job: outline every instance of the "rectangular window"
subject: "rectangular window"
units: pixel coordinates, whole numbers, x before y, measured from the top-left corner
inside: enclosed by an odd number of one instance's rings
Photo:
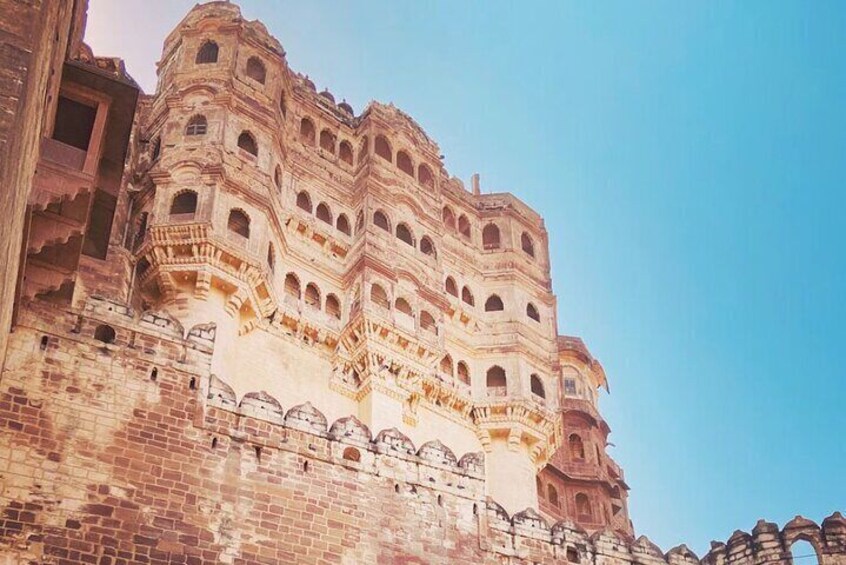
[[[565,394],[569,396],[576,396],[577,394],[576,383],[575,379],[568,378],[564,379],[564,384]]]
[[[106,258],[111,229],[116,206],[117,197],[97,188],[95,195],[87,228],[82,253],[101,260]]]
[[[55,121],[52,138],[67,145],[77,148],[87,152],[91,137],[97,112],[97,109],[61,95],[58,100]]]

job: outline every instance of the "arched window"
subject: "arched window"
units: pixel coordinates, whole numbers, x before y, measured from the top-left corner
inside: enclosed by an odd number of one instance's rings
[[[426,255],[434,257],[436,256],[436,251],[433,243],[431,239],[427,236],[423,236],[420,241],[420,251]]]
[[[403,172],[410,176],[414,177],[414,167],[410,157],[408,153],[400,149],[397,154],[396,164],[399,169]]]
[[[316,217],[320,220],[331,225],[332,225],[333,221],[331,212],[328,207],[325,203],[321,202],[316,209]]]
[[[151,161],[156,162],[159,158],[161,154],[161,139],[157,137],[154,141],[151,156]]]
[[[207,119],[202,115],[195,115],[188,122],[185,133],[188,136],[196,136],[205,135],[207,132]]]
[[[299,136],[301,141],[309,145],[314,145],[315,141],[315,127],[312,121],[309,118],[305,117],[301,119],[300,130]]]
[[[457,364],[457,376],[459,381],[467,385],[470,385],[470,374],[469,369],[467,365],[464,361],[459,361]]]
[[[353,447],[348,447],[344,449],[342,456],[344,460],[355,462],[360,462],[361,456],[359,450]]]
[[[327,294],[325,308],[327,314],[337,319],[341,319],[341,309],[339,299],[333,294]]]
[[[282,186],[282,172],[281,167],[277,165],[274,171],[274,183],[277,189],[281,190]]]
[[[540,317],[539,312],[537,308],[533,303],[529,302],[526,309],[526,315],[533,320],[540,323]]]
[[[338,217],[336,223],[336,228],[341,232],[349,236],[351,233],[349,221],[346,215],[342,213]]]
[[[392,161],[392,153],[389,142],[385,136],[381,135],[377,135],[375,139],[374,146],[374,150],[377,155],[390,162]]]
[[[195,64],[203,64],[216,63],[218,59],[218,45],[213,41],[207,39],[202,45],[198,51],[195,60]]]
[[[523,232],[521,236],[521,245],[522,249],[525,253],[531,257],[535,257],[534,245],[533,241],[531,237],[527,232]]]
[[[352,165],[354,161],[352,145],[347,141],[341,141],[339,148],[339,156],[341,161],[346,163]]]
[[[374,213],[373,222],[377,227],[390,232],[390,224],[386,214],[380,210],[378,210]]]
[[[390,309],[390,303],[386,292],[384,288],[377,284],[373,284],[371,287],[371,291],[370,296],[372,302],[378,306],[385,309]]]
[[[558,495],[556,488],[552,484],[548,484],[547,492],[547,496],[549,503],[556,507],[559,506],[559,502]]]
[[[434,189],[434,177],[431,170],[427,164],[421,164],[418,168],[418,181],[424,186],[431,189]]]
[[[577,515],[580,520],[589,521],[592,519],[592,513],[589,499],[587,495],[583,493],[577,493],[575,497]]]
[[[579,563],[581,560],[579,552],[575,547],[568,547],[566,550],[566,558],[568,562],[575,563]]]
[[[300,191],[297,195],[296,199],[296,203],[297,207],[309,213],[313,212],[312,211],[312,205],[311,200],[309,194],[305,191]]]
[[[500,297],[494,294],[488,297],[485,303],[485,312],[498,311],[504,311],[504,305]]]
[[[170,209],[170,215],[184,215],[193,218],[197,208],[198,196],[196,192],[189,190],[181,192],[174,197]]]
[[[471,232],[470,223],[466,215],[462,214],[458,220],[458,230],[460,234],[464,237],[469,240],[471,239]]]
[[[264,85],[266,78],[266,70],[264,65],[258,57],[253,56],[248,59],[246,67],[246,75],[250,78]]]
[[[446,354],[442,359],[440,363],[440,372],[451,377],[454,375],[453,370],[453,361],[450,355]]]
[[[233,232],[245,238],[249,238],[250,234],[250,220],[246,213],[239,209],[232,209],[229,214],[227,228],[228,226],[229,231]]]
[[[464,286],[461,293],[462,301],[471,306],[475,305],[473,294],[467,286]]]
[[[286,294],[294,297],[298,299],[300,298],[300,283],[297,277],[292,273],[287,273],[285,280],[284,289]]]
[[[489,395],[498,396],[504,396],[507,392],[507,379],[505,371],[502,367],[496,365],[490,368],[489,368],[486,374],[486,384]]]
[[[571,434],[568,439],[569,452],[571,459],[575,460],[584,461],[585,459],[585,448],[581,437],[577,434]]]
[[[269,242],[268,246],[267,257],[267,263],[270,271],[273,272],[275,268],[275,256],[273,244]]]
[[[818,565],[821,563],[819,559],[819,553],[814,545],[808,540],[798,536],[792,543],[789,548],[794,564],[798,563],[802,563],[806,565]]]
[[[319,309],[321,305],[320,291],[317,286],[313,283],[309,283],[306,287],[304,296],[306,305],[312,307]]]
[[[536,374],[532,374],[530,378],[530,385],[532,394],[545,399],[546,398],[544,386],[540,377]]]
[[[413,311],[410,305],[406,299],[401,297],[396,299],[395,305],[395,309],[399,312],[409,316],[413,316]]]
[[[497,225],[493,224],[489,224],[484,227],[482,234],[483,244],[484,249],[498,249],[500,246],[500,231]]]
[[[423,310],[420,315],[420,326],[423,330],[428,331],[432,333],[437,334],[437,325],[435,320],[432,314],[427,311]]]
[[[320,134],[319,143],[321,149],[334,154],[335,148],[336,139],[334,134],[327,129],[323,129]]]
[[[110,326],[105,324],[101,324],[95,327],[94,338],[95,339],[102,342],[107,344],[111,344],[115,342],[116,338],[116,333],[114,329]]]
[[[445,289],[447,293],[453,296],[458,297],[458,291],[456,283],[454,279],[450,276],[448,276],[445,282]]]
[[[238,147],[248,153],[254,156],[257,156],[258,150],[257,144],[254,138],[250,132],[244,131],[239,135],[237,143]]]
[[[456,227],[455,222],[455,217],[453,212],[450,207],[444,206],[442,213],[442,219],[444,226],[450,230],[455,230]]]
[[[403,223],[399,223],[396,228],[396,237],[402,241],[413,247],[415,246],[414,238],[410,230],[407,225]]]

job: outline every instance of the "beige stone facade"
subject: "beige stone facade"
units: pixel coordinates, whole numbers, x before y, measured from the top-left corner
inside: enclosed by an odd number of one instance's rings
[[[19,250],[3,284],[17,286],[17,301],[3,295],[3,322],[17,311],[0,382],[0,555],[21,563],[690,563],[698,560],[684,545],[664,555],[644,537],[634,539],[623,470],[604,452],[610,430],[598,410],[598,395],[608,382],[603,368],[579,338],[559,335],[543,218],[511,194],[483,194],[475,176],[469,190],[444,169],[440,149],[414,120],[395,107],[374,102],[358,113],[289,68],[283,48],[260,23],[244,20],[234,3],[212,2],[195,7],[165,40],[156,92],[143,96],[119,60],[97,58],[80,41],[86,5],[35,3],[19,20],[19,38],[48,12],[58,30],[57,44],[27,62],[39,78],[26,87],[39,127],[27,146],[2,154],[16,169],[15,191],[4,194],[20,237],[3,232],[3,245]],[[810,539],[825,565],[846,564],[846,521],[837,513],[818,526],[799,518],[782,530],[766,522],[715,547],[703,561],[712,565],[786,559],[793,539]],[[22,125],[0,123],[1,142]]]

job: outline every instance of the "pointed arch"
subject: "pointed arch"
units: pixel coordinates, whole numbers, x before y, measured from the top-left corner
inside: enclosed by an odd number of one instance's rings
[[[218,62],[219,48],[217,43],[211,40],[206,40],[202,45],[198,51],[195,60],[195,64],[209,64]]]
[[[328,206],[325,202],[320,202],[317,207],[315,214],[318,219],[328,224],[333,225],[333,219],[331,211]]]
[[[415,316],[412,308],[408,301],[402,297],[398,297],[395,302],[395,309],[399,312],[409,316]]]
[[[386,290],[380,285],[375,283],[371,285],[370,299],[373,303],[381,308],[389,310],[390,308],[390,303]]]
[[[185,135],[190,136],[199,136],[207,134],[207,120],[204,115],[197,114],[191,117],[186,126]]]
[[[532,302],[528,302],[526,309],[526,313],[527,317],[528,317],[536,322],[540,322],[540,315],[538,309]]]
[[[537,374],[532,374],[530,378],[530,387],[532,394],[544,399],[546,398],[545,388],[541,379]]]
[[[334,154],[335,150],[336,141],[336,137],[334,133],[327,129],[323,129],[320,133],[319,142],[320,147],[325,151],[329,152]]]
[[[352,165],[354,161],[353,149],[351,143],[345,140],[341,142],[339,148],[339,157],[342,162]]]
[[[465,238],[469,240],[471,239],[471,228],[469,220],[465,214],[461,214],[458,220],[458,230],[461,235]]]
[[[534,259],[535,255],[534,242],[532,238],[527,232],[523,232],[521,236],[521,247],[524,253],[525,253]]]
[[[484,308],[486,312],[499,311],[504,311],[504,306],[503,302],[499,296],[495,294],[490,295],[485,302]]]
[[[303,190],[298,193],[296,199],[296,203],[297,207],[309,213],[313,212],[312,211],[312,205],[310,196],[307,191]]]
[[[230,210],[227,226],[228,230],[245,238],[250,238],[250,218],[243,210],[236,208]]]
[[[442,212],[442,221],[445,227],[450,230],[456,230],[455,216],[452,210],[449,206],[444,206]]]
[[[585,461],[585,449],[583,441],[579,434],[573,433],[568,437],[568,446],[571,459],[579,461]]]
[[[397,152],[396,162],[397,168],[408,175],[414,178],[414,166],[410,156],[406,151],[401,150]]]
[[[284,284],[284,289],[286,294],[293,297],[300,299],[300,283],[298,277],[293,273],[287,273]]]
[[[454,376],[453,367],[453,362],[452,358],[448,353],[442,359],[439,366],[440,372],[451,377]]]
[[[468,286],[463,286],[461,294],[462,301],[471,306],[475,305],[474,297]]]
[[[434,177],[432,171],[428,165],[423,163],[418,166],[418,180],[420,184],[428,188],[433,189],[435,188]]]
[[[385,136],[381,134],[376,136],[374,143],[374,150],[377,155],[382,158],[389,162],[393,162],[392,150],[389,142]]]
[[[246,66],[246,76],[259,83],[264,85],[266,78],[266,69],[264,64],[257,56],[252,56],[248,58]]]
[[[456,366],[457,376],[458,380],[466,385],[470,385],[471,382],[470,377],[470,372],[467,363],[463,361],[459,361]]]
[[[499,249],[501,245],[501,236],[499,228],[495,223],[488,223],[483,229],[482,236],[483,244],[483,248],[487,250],[494,249]]]
[[[423,309],[420,314],[420,326],[424,331],[428,331],[437,335],[437,324],[435,319],[433,315],[429,312]]]
[[[300,141],[308,145],[315,145],[315,126],[311,119],[307,117],[302,117],[300,124],[300,128],[299,135]]]
[[[445,289],[447,293],[457,298],[459,295],[457,286],[454,277],[448,276],[445,281]]]
[[[329,293],[331,294],[327,294],[326,299],[325,310],[327,314],[337,319],[341,319],[341,309],[340,302],[338,298],[335,294]]]
[[[373,221],[374,225],[386,231],[391,231],[389,218],[382,210],[378,210],[374,212]]]
[[[239,136],[237,142],[238,147],[256,158],[258,154],[258,146],[254,136],[250,132],[245,130]]]
[[[342,233],[346,235],[351,235],[350,223],[346,214],[342,213],[338,215],[336,222],[336,229]]]
[[[423,236],[420,241],[419,250],[424,254],[428,256],[435,257],[437,256],[437,253],[434,244],[431,239],[427,236]]]
[[[405,243],[413,247],[415,247],[414,237],[410,229],[406,224],[401,222],[397,224],[396,231],[396,237]]]
[[[305,290],[304,296],[304,300],[306,305],[320,310],[321,304],[321,294],[319,289],[316,284],[312,283],[308,283]]]
[[[196,212],[198,203],[198,196],[196,192],[192,190],[182,190],[173,198],[169,212],[171,216],[177,215],[184,216],[193,218]]]
[[[507,376],[505,370],[501,367],[497,365],[494,365],[487,370],[486,375],[486,385],[489,392],[493,392],[497,395],[505,395],[507,388]]]

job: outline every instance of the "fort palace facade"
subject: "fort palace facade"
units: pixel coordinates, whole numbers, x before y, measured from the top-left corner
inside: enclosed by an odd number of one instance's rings
[[[540,215],[510,193],[482,193],[477,175],[467,187],[445,170],[440,148],[414,120],[394,106],[373,102],[359,112],[288,66],[284,49],[259,21],[247,21],[229,1],[196,5],[164,41],[155,93],[143,94],[119,59],[96,57],[83,42],[87,1],[1,0],[3,50],[0,54],[0,165],[4,272],[0,276],[0,508],[0,563],[589,563],[694,564],[701,560],[683,545],[666,553],[635,532],[627,510],[628,485],[623,471],[606,452],[610,430],[598,408],[598,395],[609,386],[603,367],[579,338],[560,334],[550,274],[548,235]],[[726,543],[716,543],[702,561],[713,565],[788,562],[793,540],[811,541],[823,565],[846,565],[846,519],[835,513],[818,525],[800,516],[782,528],[761,520],[751,535],[739,531]]]

